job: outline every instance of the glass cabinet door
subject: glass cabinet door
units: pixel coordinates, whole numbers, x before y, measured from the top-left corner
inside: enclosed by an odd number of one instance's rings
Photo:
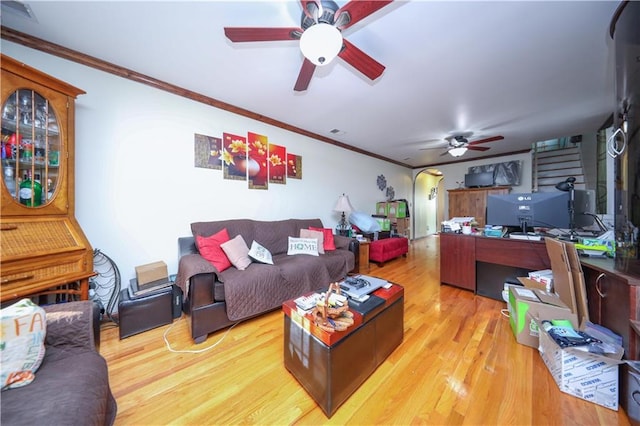
[[[61,144],[59,123],[55,112],[50,102],[37,91],[29,89],[19,89],[9,95],[2,106],[1,129],[2,141],[1,150],[3,182],[12,199],[24,206],[34,208],[47,205],[54,197],[60,178],[60,160]]]

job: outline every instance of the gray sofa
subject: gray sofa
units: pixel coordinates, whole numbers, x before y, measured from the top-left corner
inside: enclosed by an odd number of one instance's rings
[[[25,386],[3,391],[1,397],[0,421],[4,425],[113,425],[117,410],[116,402],[110,390],[106,360],[96,351],[93,321],[94,302],[84,301],[56,304],[44,306],[46,318],[45,358],[35,374],[35,381]]]
[[[192,338],[198,343],[204,341],[209,333],[222,329],[234,323],[281,307],[283,302],[310,291],[327,288],[329,283],[340,280],[357,267],[359,244],[355,239],[334,235],[336,249],[317,256],[303,255],[287,255],[288,237],[298,237],[301,229],[324,228],[320,219],[292,219],[277,221],[261,221],[246,219],[235,219],[220,221],[191,223],[192,236],[179,238],[180,259],[176,283],[184,292],[183,308],[189,319]],[[253,262],[246,270],[241,271],[232,266],[221,272],[199,255],[194,241],[197,234],[207,238],[226,228],[231,239],[240,234],[249,248],[254,240],[270,251],[273,257],[274,265]]]

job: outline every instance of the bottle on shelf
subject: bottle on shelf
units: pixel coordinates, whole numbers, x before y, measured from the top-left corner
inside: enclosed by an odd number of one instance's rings
[[[27,175],[20,185],[19,196],[19,200],[21,204],[31,207],[40,206],[42,202],[42,187],[40,182],[32,178],[31,171],[28,171]]]
[[[4,170],[4,178],[5,186],[13,198],[16,194],[16,183],[14,171],[13,167],[5,163]]]

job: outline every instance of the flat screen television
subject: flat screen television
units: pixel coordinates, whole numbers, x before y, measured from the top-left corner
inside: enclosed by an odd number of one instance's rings
[[[465,187],[469,188],[488,187],[494,186],[494,174],[492,170],[488,172],[483,172],[471,173],[465,174]]]

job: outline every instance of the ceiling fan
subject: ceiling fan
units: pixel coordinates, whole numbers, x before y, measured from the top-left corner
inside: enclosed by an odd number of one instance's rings
[[[489,137],[472,141],[469,141],[468,138],[471,137],[472,133],[468,133],[466,134],[459,134],[446,137],[445,139],[448,143],[447,150],[440,155],[444,157],[447,153],[455,157],[461,157],[467,150],[482,151],[486,151],[490,149],[489,147],[481,146],[476,145],[505,139],[503,136],[497,136]],[[431,148],[425,148],[421,150],[437,148],[433,147]]]
[[[350,27],[393,1],[369,1],[351,0],[341,8],[333,1],[321,0],[300,0],[302,11],[300,28],[296,27],[224,27],[226,37],[233,42],[248,42],[294,40],[300,40],[300,48],[305,58],[294,87],[294,91],[303,91],[307,89],[316,67],[328,65],[337,55],[373,81],[381,75],[385,67],[381,64],[342,37],[342,31]]]

